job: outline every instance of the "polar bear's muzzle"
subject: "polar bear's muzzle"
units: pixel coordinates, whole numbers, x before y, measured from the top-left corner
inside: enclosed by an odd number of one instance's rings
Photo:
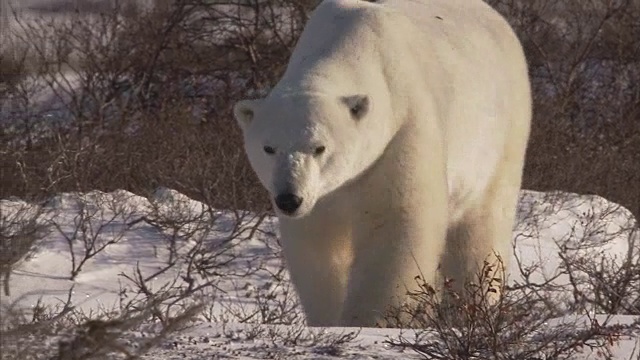
[[[295,218],[303,217],[310,213],[316,201],[316,195],[318,186],[319,170],[315,160],[313,157],[300,151],[283,152],[283,156],[277,159],[272,170],[273,171],[268,189],[273,198],[273,204],[280,214],[288,217]]]

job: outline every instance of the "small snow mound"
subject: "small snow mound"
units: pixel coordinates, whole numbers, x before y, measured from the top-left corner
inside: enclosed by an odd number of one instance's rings
[[[520,198],[517,211],[518,217],[518,222],[530,220],[532,217],[553,216],[558,220],[570,220],[580,218],[584,221],[591,219],[596,219],[605,220],[614,226],[619,227],[610,229],[612,232],[622,227],[637,226],[632,213],[623,206],[597,195],[582,195],[574,193],[556,191],[546,192],[541,192],[529,190],[522,190],[520,194]]]
[[[152,200],[153,203],[162,207],[171,208],[178,208],[184,210],[188,210],[191,212],[203,212],[207,209],[206,205],[201,202],[194,200],[187,196],[173,189],[169,189],[164,187],[160,187],[153,193]]]
[[[17,216],[26,216],[37,213],[40,208],[40,206],[28,202],[21,199],[13,198],[9,199],[4,199],[0,200],[0,218],[7,218]]]
[[[638,225],[631,212],[623,206],[596,195],[581,195],[573,193],[557,192],[541,192],[522,190],[517,213],[517,222],[515,232],[515,237],[540,238],[545,238],[568,250],[582,251],[589,249],[602,252],[612,256],[626,256],[631,240],[637,236],[637,230]]]
[[[60,212],[68,211],[75,212],[79,211],[83,209],[94,211],[103,208],[108,208],[112,210],[117,210],[129,212],[134,212],[143,211],[148,202],[145,198],[125,190],[120,189],[110,192],[105,192],[97,190],[90,191],[85,193],[75,192],[62,193],[52,197],[45,202],[45,207],[51,210],[56,210]]]
[[[30,233],[30,229],[43,228],[46,221],[47,209],[43,208],[42,206],[19,199],[12,199],[0,200],[0,228],[1,234],[8,242],[12,237]]]
[[[49,209],[62,211],[77,210],[80,206],[79,197],[79,193],[73,192],[67,193],[61,193],[50,198],[45,202],[44,206]]]
[[[630,211],[622,206],[596,195],[582,195],[560,192],[540,192],[524,190],[521,193],[513,236],[514,257],[516,261],[512,261],[510,270],[511,280],[517,283],[523,281],[525,276],[529,277],[528,281],[543,283],[549,281],[558,286],[559,292],[565,292],[568,297],[570,290],[570,276],[576,282],[584,281],[587,287],[587,272],[594,272],[600,269],[620,269],[627,261],[640,261],[640,233],[637,222]]]

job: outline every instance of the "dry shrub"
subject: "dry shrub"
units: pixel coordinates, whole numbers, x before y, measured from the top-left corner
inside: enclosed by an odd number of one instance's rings
[[[572,313],[559,312],[548,292],[550,287],[539,288],[532,283],[515,290],[500,283],[504,270],[500,264],[485,263],[475,280],[467,282],[460,293],[447,286],[442,292],[437,291],[420,276],[416,277],[419,289],[408,293],[409,298],[420,306],[405,306],[390,310],[386,317],[400,327],[405,323],[398,319],[411,318],[416,328],[411,339],[401,331],[399,336],[391,338],[387,341],[390,345],[413,350],[425,359],[493,359],[497,360],[526,359],[574,359],[588,351],[598,354],[598,358],[614,359],[613,350],[620,340],[636,337],[640,329],[640,319],[631,320],[631,324],[620,324],[611,314],[594,315],[593,311],[583,307]],[[500,295],[496,301],[487,300],[486,293],[499,291]]]

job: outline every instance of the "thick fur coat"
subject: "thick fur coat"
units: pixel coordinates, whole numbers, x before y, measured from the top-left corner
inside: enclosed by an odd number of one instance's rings
[[[400,305],[407,289],[415,288],[415,276],[421,274],[436,286],[445,276],[461,284],[475,273],[484,260],[497,252],[507,264],[510,257],[513,225],[531,119],[531,97],[527,66],[520,42],[506,21],[481,0],[325,0],[315,9],[291,57],[286,72],[266,98],[239,101],[233,109],[244,134],[246,152],[255,172],[271,195],[277,212],[285,258],[310,326],[365,326],[384,325],[384,314],[388,307]]]

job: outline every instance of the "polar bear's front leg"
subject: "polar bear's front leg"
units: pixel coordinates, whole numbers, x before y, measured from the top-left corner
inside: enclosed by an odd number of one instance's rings
[[[417,290],[416,276],[424,276],[426,281],[433,284],[435,280],[440,257],[444,249],[448,220],[448,204],[446,176],[442,146],[436,129],[413,127],[398,135],[372,170],[362,178],[358,203],[353,229],[354,247],[354,256],[344,308],[341,319],[343,326],[363,326],[388,325],[384,319],[387,311],[402,304],[408,289]]]
[[[334,326],[338,324],[344,300],[351,259],[351,245],[350,228],[346,217],[328,213],[320,214],[316,213],[300,219],[281,219],[280,224],[281,239],[285,259],[293,283],[300,298],[306,317],[308,326]]]
[[[417,276],[424,276],[427,282],[434,283],[437,270],[439,257],[443,251],[446,228],[445,220],[437,215],[432,219],[421,223],[397,213],[391,215],[387,222],[378,227],[370,227],[368,235],[358,236],[361,240],[368,238],[368,240],[359,242],[354,248],[355,257],[353,263],[341,322],[342,326],[363,326],[370,327],[378,325],[383,326],[387,325],[385,318],[387,311],[397,308],[405,301],[408,290],[417,290]]]

